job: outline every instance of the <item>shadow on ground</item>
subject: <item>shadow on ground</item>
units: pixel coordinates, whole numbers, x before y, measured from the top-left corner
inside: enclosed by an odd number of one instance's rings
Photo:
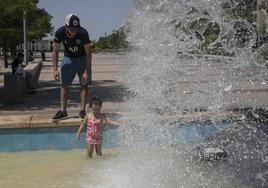
[[[59,108],[60,102],[60,83],[53,81],[40,81],[39,86],[36,90],[36,93],[32,94],[28,94],[24,97],[22,99],[20,104],[10,105],[3,105],[3,88],[0,88],[0,104],[2,104],[1,110],[11,111],[13,110],[20,111],[43,110],[50,108]],[[127,95],[127,89],[122,86],[115,81],[111,80],[104,80],[102,81],[93,81],[92,85],[89,85],[89,90],[88,99],[94,96],[97,96],[102,98],[104,102],[122,102],[125,95]],[[70,88],[68,98],[68,107],[77,107],[80,103],[80,88],[79,84],[73,84]]]

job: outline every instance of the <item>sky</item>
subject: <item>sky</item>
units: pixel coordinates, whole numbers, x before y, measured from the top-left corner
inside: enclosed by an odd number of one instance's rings
[[[117,30],[120,26],[124,24],[126,19],[127,14],[133,5],[133,0],[39,0],[38,7],[43,8],[53,17],[51,22],[54,28],[55,33],[56,29],[64,25],[66,15],[71,13],[75,13],[80,19],[80,25],[88,30],[90,38],[94,40],[98,39],[100,36],[104,36],[104,33],[111,34],[113,30]]]

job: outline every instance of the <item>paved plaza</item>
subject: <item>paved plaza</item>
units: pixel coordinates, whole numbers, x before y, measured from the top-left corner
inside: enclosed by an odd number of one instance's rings
[[[208,109],[210,112],[214,110],[208,108],[222,109],[224,115],[233,113],[225,113],[238,108],[251,108],[253,107],[265,109],[268,107],[268,81],[267,66],[248,65],[238,67],[230,66],[230,61],[217,60],[215,57],[214,60],[203,60],[192,62],[180,62],[178,66],[178,75],[177,86],[178,100],[182,109]],[[59,100],[60,82],[53,80],[53,67],[51,57],[51,53],[47,53],[42,69],[39,81],[39,85],[34,94],[27,94],[19,104],[11,105],[0,105],[0,127],[16,127],[27,126],[25,127],[48,125],[48,126],[56,124],[51,122],[51,118],[59,108],[60,104]],[[126,113],[122,111],[122,102],[127,89],[118,81],[120,74],[132,65],[128,62],[126,54],[121,53],[101,53],[99,54],[93,54],[93,81],[89,88],[89,98],[93,96],[99,96],[104,100],[103,111],[111,113]],[[64,125],[78,125],[81,120],[77,119],[80,105],[79,88],[78,79],[76,78],[73,85],[70,89],[68,104],[68,115],[73,118],[60,122]],[[12,69],[3,69],[3,59],[1,59],[0,78],[0,97],[3,98],[3,78],[4,73]],[[193,116],[203,115],[208,118],[210,113],[202,114],[194,114]],[[39,54],[35,54],[35,59],[40,60]]]
[[[39,81],[39,85],[34,94],[27,94],[19,104],[11,105],[1,105],[0,112],[0,124],[2,127],[11,126],[22,126],[24,123],[27,126],[37,126],[41,124],[55,125],[50,121],[60,106],[60,82],[53,79],[53,66],[51,57],[51,53],[46,53],[46,60],[42,61],[43,65]],[[103,112],[116,113],[120,112],[120,103],[122,102],[125,89],[123,85],[117,81],[119,73],[122,71],[128,66],[125,60],[125,56],[121,54],[101,53],[103,54],[93,54],[92,66],[93,72],[92,78],[93,80],[92,85],[89,86],[89,98],[93,96],[98,96],[102,98],[104,102],[103,107]],[[80,87],[78,81],[78,77],[76,77],[70,90],[68,104],[68,116],[77,118],[80,106],[80,98],[79,94]],[[4,72],[11,70],[11,66],[7,70],[3,68],[3,59],[1,59],[0,82],[0,97],[3,93],[4,77]],[[81,119],[75,118],[73,119],[65,120],[63,124],[79,124]],[[36,60],[40,59],[39,55],[35,55]],[[62,58],[62,53],[59,57]]]

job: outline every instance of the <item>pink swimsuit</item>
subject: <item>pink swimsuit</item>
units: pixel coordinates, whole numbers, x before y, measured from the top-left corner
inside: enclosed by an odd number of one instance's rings
[[[102,142],[102,130],[103,120],[101,119],[94,120],[90,117],[88,117],[87,122],[87,131],[86,138],[87,144],[101,144]]]

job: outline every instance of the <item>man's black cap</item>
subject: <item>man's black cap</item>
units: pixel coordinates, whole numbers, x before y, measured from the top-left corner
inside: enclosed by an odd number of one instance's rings
[[[68,28],[73,29],[76,31],[79,31],[80,29],[80,22],[79,17],[72,13],[68,15],[67,15],[65,20],[65,24]]]

